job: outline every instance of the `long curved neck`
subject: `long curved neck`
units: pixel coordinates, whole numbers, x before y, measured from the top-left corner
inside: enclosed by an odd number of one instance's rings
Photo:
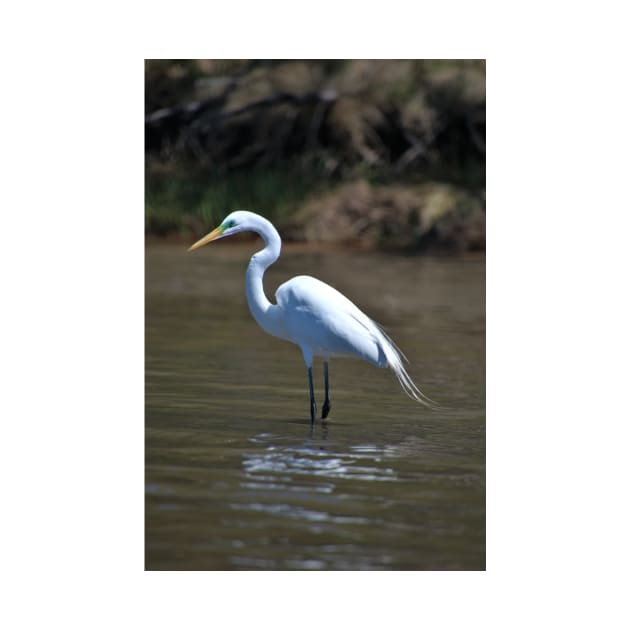
[[[248,266],[246,274],[246,294],[249,307],[252,314],[257,322],[264,330],[273,335],[282,336],[282,324],[279,318],[278,307],[270,303],[264,292],[263,277],[265,270],[278,259],[281,249],[281,239],[275,227],[267,220],[259,216],[259,225],[253,228],[265,241],[265,248],[253,255]]]

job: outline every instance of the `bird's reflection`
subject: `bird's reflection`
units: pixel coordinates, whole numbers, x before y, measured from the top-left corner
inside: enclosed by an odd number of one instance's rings
[[[266,433],[255,436],[249,440],[259,447],[255,451],[243,454],[243,468],[250,480],[261,474],[260,481],[284,484],[298,479],[317,478],[341,478],[371,480],[391,480],[397,477],[395,471],[381,461],[381,453],[355,451],[353,447],[340,449],[338,444],[330,441],[330,426],[326,421],[309,427],[305,440],[301,445],[291,443],[287,437]]]
[[[311,423],[309,431],[306,440],[305,444],[308,446],[314,446],[316,441],[315,436],[314,438],[316,427],[315,423]],[[322,421],[321,426],[321,441],[326,442],[328,439],[329,429],[329,425],[327,421]],[[322,450],[326,450],[327,446],[326,444],[320,444],[319,447]]]

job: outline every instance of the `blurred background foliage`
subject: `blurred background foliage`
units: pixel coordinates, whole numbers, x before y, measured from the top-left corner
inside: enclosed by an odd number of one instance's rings
[[[300,241],[324,241],[417,251],[459,252],[485,249],[485,60],[145,60],[145,175],[147,235],[195,237],[215,226],[228,212],[242,208],[263,214],[276,224],[285,239]]]

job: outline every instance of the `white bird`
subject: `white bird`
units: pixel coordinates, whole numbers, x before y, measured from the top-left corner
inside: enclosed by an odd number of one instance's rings
[[[403,366],[402,359],[407,359],[380,326],[366,315],[353,303],[333,287],[310,276],[297,276],[282,284],[276,291],[276,305],[268,301],[263,289],[263,274],[279,257],[281,249],[281,238],[272,223],[260,215],[244,211],[237,211],[228,215],[218,227],[190,247],[189,252],[213,241],[247,231],[254,231],[265,240],[265,248],[252,256],[246,274],[246,296],[252,315],[262,329],[271,335],[293,342],[301,348],[308,371],[311,423],[315,420],[316,406],[313,386],[312,367],[314,355],[322,357],[324,362],[325,400],[322,410],[322,419],[327,417],[331,407],[329,395],[328,362],[331,357],[350,356],[361,358],[376,366],[391,368],[406,394],[416,401],[431,407],[435,404],[419,390]]]

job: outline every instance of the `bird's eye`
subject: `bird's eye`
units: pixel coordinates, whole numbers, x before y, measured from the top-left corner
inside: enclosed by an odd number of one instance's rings
[[[227,229],[227,228],[231,228],[235,226],[236,224],[237,223],[233,220],[229,220],[223,224],[223,227]]]

